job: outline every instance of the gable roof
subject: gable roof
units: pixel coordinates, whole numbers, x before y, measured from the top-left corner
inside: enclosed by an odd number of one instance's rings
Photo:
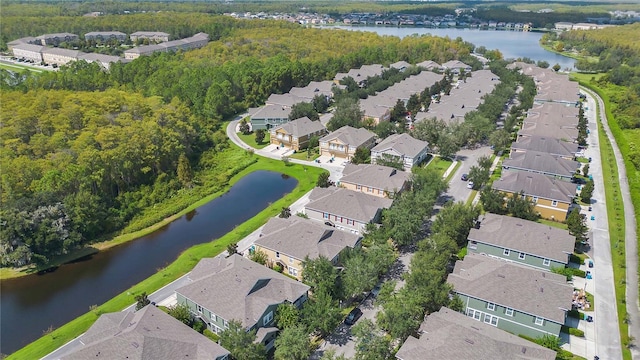
[[[426,148],[428,148],[428,142],[416,139],[405,133],[401,134],[393,134],[386,138],[372,149],[372,153],[374,151],[383,152],[389,150],[393,150],[407,157],[411,158],[415,157]]]
[[[530,151],[524,152],[514,152],[510,154],[509,158],[503,160],[502,166],[505,170],[511,168],[544,173],[556,176],[567,177],[572,177],[580,166],[579,162],[561,157],[558,157],[544,152]]]
[[[453,286],[455,292],[480,299],[558,323],[564,324],[566,311],[570,310],[572,306],[573,287],[567,283],[565,276],[515,264],[509,262],[478,254],[467,254],[462,261],[457,261],[453,272],[448,275],[447,282]]]
[[[406,182],[410,181],[410,173],[397,170],[391,167],[372,164],[360,164],[356,165],[350,163],[345,165],[342,178],[340,180],[341,183],[348,183],[365,186],[372,187],[389,191],[396,191],[402,189]]]
[[[274,128],[272,131],[277,131],[280,129],[284,130],[286,133],[296,137],[300,137],[314,133],[318,131],[327,130],[320,121],[312,121],[307,116],[294,120]]]
[[[512,149],[520,150],[545,152],[554,155],[568,157],[574,157],[578,151],[578,144],[561,140],[554,137],[536,136],[527,136],[523,137],[519,137],[511,146]]]
[[[558,261],[566,264],[568,260],[567,254],[573,253],[576,239],[568,231],[535,222],[508,216],[486,213],[481,220],[479,228],[472,228],[469,233],[468,240],[492,245],[507,249]]]
[[[449,69],[463,69],[470,68],[470,66],[458,60],[452,60],[442,64],[442,67]]]
[[[61,48],[57,48],[43,47],[41,51],[43,55],[44,54],[49,54],[53,55],[64,56],[74,58],[78,58],[78,56],[82,54],[79,50],[73,50]]]
[[[326,142],[334,140],[339,140],[339,141],[352,147],[359,147],[375,138],[375,134],[367,129],[361,128],[354,128],[350,126],[344,126],[332,132],[325,136],[320,139],[321,142]]]
[[[563,126],[556,123],[550,122],[543,123],[529,122],[524,121],[521,130],[518,131],[518,136],[534,136],[551,137],[567,141],[575,141],[578,136],[578,131],[576,127],[570,126]]]
[[[505,171],[501,173],[501,178],[493,182],[492,188],[498,190],[517,194],[523,191],[525,195],[558,201],[566,203],[571,203],[573,198],[576,196],[577,185],[572,183],[552,178],[545,175],[531,172],[517,171]]]
[[[365,223],[370,222],[376,215],[380,209],[389,208],[394,200],[370,195],[361,192],[332,187],[333,188],[314,188],[309,196],[310,202],[304,207],[307,209],[334,214]]]
[[[429,70],[435,68],[441,68],[441,65],[436,62],[430,60],[426,60],[415,65]]]
[[[257,323],[268,306],[281,303],[285,301],[294,302],[309,290],[308,286],[287,277],[264,266],[245,258],[237,253],[227,258],[220,257],[204,259],[200,261],[192,271],[189,277],[194,281],[176,290],[180,294],[227,320],[239,320],[246,329]],[[223,291],[225,296],[220,296]]]
[[[328,226],[311,220],[306,220],[297,216],[293,216],[287,219],[273,218],[264,227],[260,236],[255,242],[255,244],[293,257],[302,261],[308,255],[312,260],[322,256],[330,260],[334,258],[343,250],[347,247],[354,248],[358,243],[360,236],[346,232],[337,230],[333,227]]]
[[[292,109],[289,107],[277,105],[265,105],[257,110],[251,117],[252,121],[255,117],[257,119],[287,119]]]
[[[147,306],[135,312],[120,312],[101,315],[85,334],[80,337],[79,346],[68,353],[61,356],[61,359],[130,359],[134,360],[181,359],[209,360],[229,355],[229,351],[152,305]]]
[[[402,60],[391,64],[390,63],[390,68],[394,68],[399,70],[403,70],[411,66],[411,64],[405,61]]]
[[[465,315],[443,307],[438,312],[430,313],[420,327],[420,338],[409,337],[396,354],[396,358],[400,360],[422,360],[427,359],[450,360],[473,359],[512,360],[555,360],[556,352],[492,326],[475,320]]]

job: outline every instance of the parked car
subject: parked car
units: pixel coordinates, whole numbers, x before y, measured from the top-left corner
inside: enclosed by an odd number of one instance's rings
[[[468,190],[469,189],[473,189],[474,185],[473,181],[469,181],[467,185]]]
[[[467,173],[463,173],[461,177],[462,182],[463,181],[467,181],[468,179],[468,175]]]
[[[356,307],[348,314],[344,321],[345,325],[353,325],[362,315],[362,311],[358,308]]]

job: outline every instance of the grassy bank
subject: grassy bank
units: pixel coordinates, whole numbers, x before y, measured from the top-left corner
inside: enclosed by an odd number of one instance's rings
[[[631,359],[631,353],[627,346],[631,341],[628,334],[626,303],[626,272],[625,241],[625,217],[623,205],[620,198],[620,187],[618,177],[618,169],[612,146],[606,134],[602,123],[598,121],[600,152],[601,150],[602,168],[605,192],[609,232],[614,278],[614,284],[617,310],[621,341],[623,345],[622,350],[623,359]],[[610,105],[602,94],[598,92],[605,102],[605,106],[609,125],[613,132],[614,119],[609,112]],[[596,109],[599,120],[602,109],[596,101]],[[586,85],[591,89],[593,87]]]
[[[261,143],[259,144],[256,142],[255,133],[251,133],[246,135],[241,133],[237,133],[238,137],[245,143],[251,147],[258,149],[261,149],[265,147],[270,144],[270,133],[267,131],[265,131],[265,137]]]
[[[287,166],[281,161],[256,157],[256,162],[234,176],[229,183],[230,187],[248,173],[259,170],[266,170],[279,172],[298,179],[298,185],[293,191],[271,205],[252,218],[220,238],[207,243],[194,246],[185,251],[171,264],[145,280],[135,285],[103,304],[46,335],[9,356],[8,359],[36,359],[44,356],[86,331],[101,314],[122,310],[135,302],[134,297],[142,292],[151,293],[175,280],[189,271],[203,258],[212,257],[224,251],[228,244],[237,242],[265,223],[268,219],[278,214],[281,208],[289,206],[295,201],[314,187],[318,176],[324,170],[294,164]]]
[[[26,70],[38,73],[40,73],[44,71],[54,71],[51,69],[38,68],[29,66],[15,64],[11,64],[0,62],[0,68],[12,71],[21,71]]]

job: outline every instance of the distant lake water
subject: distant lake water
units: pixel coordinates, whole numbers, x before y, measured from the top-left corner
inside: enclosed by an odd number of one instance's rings
[[[539,45],[539,40],[544,34],[540,32],[532,32],[497,30],[462,29],[456,28],[429,28],[407,27],[359,26],[335,26],[335,28],[357,31],[363,31],[374,32],[380,35],[396,36],[401,38],[415,34],[421,35],[426,34],[454,39],[459,37],[468,42],[473,43],[476,47],[483,46],[489,49],[498,49],[503,55],[505,59],[526,57],[537,61],[541,60],[546,61],[552,66],[557,63],[563,69],[567,68],[574,69],[574,59],[560,55],[546,50]]]

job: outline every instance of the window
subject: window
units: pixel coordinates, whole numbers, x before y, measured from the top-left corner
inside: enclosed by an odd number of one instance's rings
[[[489,324],[493,326],[497,326],[498,321],[498,317],[487,314],[485,314],[484,317],[484,323]]]
[[[476,320],[479,321],[481,320],[481,315],[482,313],[473,309],[468,308],[467,311],[467,316],[471,317]]]
[[[533,197],[532,200],[535,204],[536,203],[538,202],[538,197]]]
[[[263,321],[263,326],[265,326],[269,324],[273,319],[273,311],[270,311],[269,313],[264,316]]]
[[[293,264],[294,260],[292,257],[289,257],[289,263],[292,264]]]
[[[548,259],[544,259],[543,261],[543,265],[546,266],[550,266],[550,260]]]
[[[288,269],[289,275],[296,276],[296,278],[298,274],[298,270],[296,268],[290,267]]]
[[[544,325],[544,319],[539,317],[536,317],[535,320],[535,325],[541,326]]]
[[[276,258],[280,258],[280,253],[278,252],[276,252]]]
[[[475,241],[471,241],[468,246],[469,249],[476,250],[477,248],[477,242]]]
[[[362,186],[360,185],[356,185],[356,189],[359,190],[361,190]]]
[[[555,200],[552,201],[552,206],[556,207],[558,204],[559,203]]]
[[[495,304],[493,303],[487,303],[487,309],[493,311],[495,310]]]
[[[368,187],[368,192],[373,192],[373,189],[370,187]]]
[[[513,316],[514,312],[514,310],[510,308],[506,308],[505,311],[505,315],[508,316]]]
[[[325,219],[329,219],[329,214],[325,212],[324,214],[323,212],[323,218]]]
[[[520,260],[524,260],[526,256],[525,253],[520,252],[518,257]]]
[[[197,307],[197,311],[200,313],[202,313],[202,309],[203,310],[201,306],[200,305],[196,305]]]
[[[505,256],[509,256],[510,254],[510,250],[508,249],[504,249],[503,254]]]

